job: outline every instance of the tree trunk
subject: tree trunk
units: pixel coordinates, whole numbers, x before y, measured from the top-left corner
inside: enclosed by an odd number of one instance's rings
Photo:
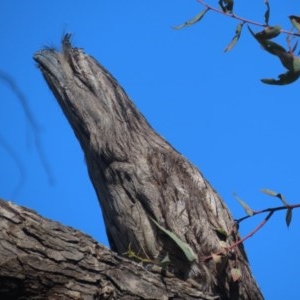
[[[63,52],[50,49],[41,50],[34,56],[44,76],[70,123],[84,151],[89,173],[101,206],[111,249],[119,254],[126,253],[151,269],[160,268],[164,274],[172,273],[177,280],[193,281],[203,294],[222,299],[264,299],[254,280],[242,245],[233,246],[239,239],[235,224],[225,204],[198,170],[152,129],[145,119],[130,100],[114,78],[94,59],[84,53],[82,49],[71,47],[70,36],[66,35],[63,40]],[[125,278],[120,276],[118,280],[125,282]],[[240,272],[241,276],[231,276]]]
[[[170,274],[162,279],[162,275],[158,273],[152,273],[148,271],[141,265],[120,256],[100,245],[89,236],[71,228],[63,226],[59,223],[44,219],[33,211],[0,199],[0,300],[24,300],[29,299],[42,300],[49,299],[53,300],[80,299],[88,300],[105,299],[163,299],[214,299],[202,294],[195,285],[180,280]]]

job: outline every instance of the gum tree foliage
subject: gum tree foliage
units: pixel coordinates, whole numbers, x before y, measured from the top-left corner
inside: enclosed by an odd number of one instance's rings
[[[266,7],[263,18],[264,22],[260,23],[238,16],[234,11],[234,0],[218,0],[218,7],[213,6],[201,0],[196,1],[205,7],[195,16],[182,24],[174,27],[175,30],[179,30],[195,24],[202,20],[205,15],[210,12],[215,12],[234,19],[238,22],[234,35],[229,43],[224,50],[224,52],[230,51],[238,42],[245,24],[246,24],[249,32],[254,39],[259,43],[262,48],[270,54],[276,56],[287,71],[279,75],[277,79],[272,79],[266,78],[261,80],[263,83],[273,85],[285,85],[295,82],[300,76],[300,59],[299,55],[300,51],[297,51],[298,41],[300,34],[300,16],[294,15],[287,16],[292,26],[292,30],[288,31],[283,29],[281,25],[270,24],[270,4],[268,0],[263,0]],[[234,193],[234,197],[243,208],[247,216],[235,220],[237,226],[242,222],[258,214],[266,214],[265,218],[250,232],[236,243],[230,246],[234,248],[238,244],[253,236],[256,232],[262,228],[275,213],[282,210],[286,210],[285,221],[288,228],[291,225],[293,209],[299,208],[300,204],[289,204],[281,193],[275,192],[269,189],[263,189],[260,191],[267,195],[271,196],[280,200],[283,205],[260,210],[254,210],[243,200]],[[286,34],[286,47],[285,47],[273,41],[281,34]],[[262,28],[262,30],[256,32],[251,28],[254,26]],[[219,257],[218,254],[212,254],[213,260],[218,261]]]
[[[197,0],[200,4],[204,6],[205,8],[192,18],[180,25],[173,27],[177,30],[193,25],[202,20],[205,15],[210,12],[214,12],[236,19],[238,22],[233,38],[224,50],[224,52],[230,51],[237,43],[240,37],[245,24],[246,24],[249,31],[254,38],[261,46],[265,50],[272,55],[277,56],[281,63],[287,71],[285,73],[278,75],[278,79],[274,79],[266,78],[261,80],[263,83],[273,85],[286,85],[295,82],[300,76],[300,59],[296,54],[298,43],[298,39],[294,39],[299,37],[300,25],[300,16],[292,15],[288,17],[293,27],[291,31],[284,30],[280,25],[269,23],[270,17],[270,4],[268,0],[263,0],[266,7],[264,15],[264,23],[259,23],[246,19],[235,14],[234,9],[234,0],[219,0],[218,3],[219,7],[215,7],[208,4],[201,0]],[[272,41],[281,34],[287,34],[286,44],[287,43],[286,47]],[[262,28],[262,30],[255,33],[251,27],[254,25]]]

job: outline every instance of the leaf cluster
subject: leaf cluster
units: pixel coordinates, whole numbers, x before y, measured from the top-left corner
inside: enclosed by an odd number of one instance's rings
[[[288,204],[284,196],[280,193],[275,192],[269,189],[262,189],[261,191],[266,194],[273,197],[278,198],[282,202],[283,206],[275,207],[266,209],[259,211],[254,211],[245,201],[240,198],[235,194],[233,195],[239,203],[244,209],[247,215],[247,216],[241,218],[236,220],[231,233],[227,233],[223,228],[216,228],[214,229],[218,236],[220,241],[221,250],[216,253],[212,253],[208,256],[203,259],[203,261],[212,259],[218,268],[223,269],[228,260],[233,249],[241,244],[246,240],[251,237],[261,229],[267,222],[276,211],[282,210],[286,210],[285,222],[288,227],[290,226],[292,219],[292,211],[296,208],[300,208],[300,204],[296,204],[292,205]],[[239,238],[236,242],[233,238],[236,234],[240,223],[245,220],[255,215],[261,214],[263,213],[267,213],[267,215],[261,223],[243,238]],[[242,275],[239,267],[238,266],[238,262],[236,262],[234,267],[230,269],[231,275],[233,281],[236,281],[240,279]],[[231,234],[235,233],[234,235]]]
[[[280,25],[272,26],[269,25],[270,15],[270,5],[268,0],[264,0],[266,7],[264,14],[264,23],[259,23],[245,19],[234,14],[233,10],[234,4],[234,0],[219,0],[219,9],[207,4],[201,0],[196,0],[206,8],[196,15],[196,16],[180,25],[173,27],[177,30],[193,25],[200,21],[209,11],[213,11],[235,19],[240,21],[235,30],[234,36],[224,50],[224,52],[228,52],[236,45],[240,38],[245,23],[248,23],[248,28],[251,34],[261,46],[265,50],[269,53],[278,57],[281,63],[287,70],[285,73],[279,75],[277,79],[266,78],[261,80],[263,83],[273,85],[286,85],[295,82],[300,76],[300,58],[294,54],[298,45],[298,40],[293,46],[291,45],[292,39],[289,37],[300,37],[300,17],[295,15],[288,16],[294,31],[285,31]],[[288,50],[271,40],[283,33],[288,34],[287,42],[288,46]],[[256,33],[253,32],[249,25],[249,24],[265,28],[263,30]]]
[[[270,218],[275,211],[284,210],[286,210],[285,222],[288,227],[290,226],[292,219],[292,212],[294,208],[299,208],[300,206],[299,204],[294,205],[290,205],[286,200],[283,194],[275,192],[269,189],[262,189],[261,192],[267,195],[277,198],[282,202],[283,206],[270,208],[259,211],[256,211],[250,208],[250,207],[245,201],[241,199],[235,194],[234,195],[234,196],[239,203],[243,208],[245,211],[248,217],[244,217],[238,220],[235,221],[239,223],[250,217],[263,213],[269,213],[267,217],[268,218],[265,218],[266,221]]]

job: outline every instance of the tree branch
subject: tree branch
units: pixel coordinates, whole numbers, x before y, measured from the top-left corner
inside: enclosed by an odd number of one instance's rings
[[[216,8],[213,6],[208,4],[202,0],[197,0],[197,2],[209,9],[219,14],[221,14],[228,17],[234,18],[234,19],[242,21],[244,23],[253,25],[265,28],[270,26],[268,24],[256,22],[257,21],[250,20],[232,13],[225,12],[220,9]],[[280,32],[285,34],[291,36],[299,37],[300,35],[299,33],[290,31],[289,30],[281,29]]]
[[[136,263],[117,255],[95,241],[89,236],[71,228],[43,218],[31,210],[0,199],[0,299],[125,299],[215,299],[203,294],[196,285],[178,279],[170,274],[162,279],[162,275],[158,273],[152,273]]]

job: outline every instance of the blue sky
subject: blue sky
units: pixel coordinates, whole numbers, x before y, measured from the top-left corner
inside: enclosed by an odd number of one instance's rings
[[[277,58],[263,51],[245,27],[239,42],[230,53],[222,52],[233,36],[237,21],[209,12],[199,24],[179,31],[172,30],[172,26],[181,24],[204,8],[195,0],[153,1],[53,1],[49,2],[12,0],[1,3],[0,16],[0,70],[8,72],[13,78],[27,98],[27,103],[38,125],[38,133],[44,153],[54,179],[54,184],[50,184],[35,146],[33,133],[19,101],[7,85],[1,80],[0,136],[2,141],[0,147],[0,197],[33,209],[43,216],[73,227],[89,234],[101,243],[108,245],[100,209],[92,186],[89,180],[82,151],[68,123],[32,59],[33,53],[45,46],[59,48],[62,35],[66,32],[73,32],[73,44],[84,49],[102,63],[118,80],[138,107],[155,129],[186,157],[198,167],[226,202],[235,218],[243,216],[244,212],[232,195],[234,191],[254,209],[260,209],[280,205],[280,202],[259,192],[260,188],[269,188],[283,193],[291,203],[299,203],[300,141],[299,137],[300,121],[299,82],[286,86],[270,86],[260,83],[260,78],[274,78],[285,71]],[[267,299],[296,299],[299,294],[300,265],[298,255],[300,232],[300,213],[295,209],[291,228],[286,228],[283,211],[275,215],[265,227],[245,243],[254,275]],[[295,1],[281,1],[280,4],[271,2],[271,25],[281,24],[286,30],[291,28],[287,16],[300,14]],[[247,3],[236,1],[235,13],[262,23],[265,9],[263,1]],[[24,170],[23,183],[16,195],[16,190],[20,177],[18,166],[2,144],[8,144],[21,162]],[[244,236],[262,220],[261,215],[241,225],[241,232]],[[285,46],[285,35],[276,40]]]

